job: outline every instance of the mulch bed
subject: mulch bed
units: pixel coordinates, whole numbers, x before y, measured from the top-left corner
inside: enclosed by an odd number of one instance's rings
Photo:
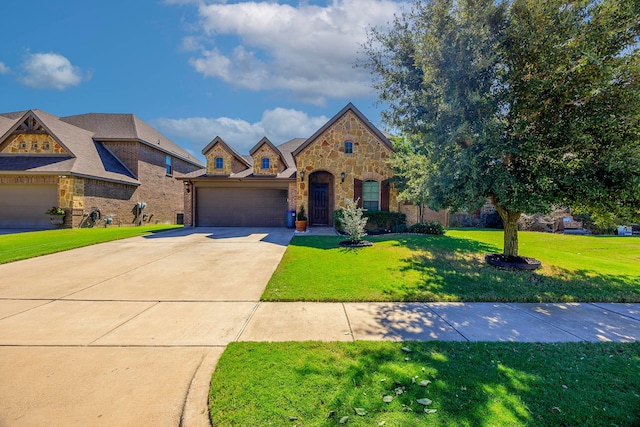
[[[507,256],[503,254],[489,253],[484,256],[486,262],[491,265],[502,268],[508,268],[522,270],[535,270],[541,266],[541,262],[537,259],[520,256]]]
[[[365,241],[353,242],[346,240],[347,241],[342,241],[338,244],[342,247],[353,248],[359,248],[373,246],[373,243],[369,241]]]

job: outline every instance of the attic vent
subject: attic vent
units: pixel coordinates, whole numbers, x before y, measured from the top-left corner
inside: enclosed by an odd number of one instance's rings
[[[50,143],[46,142],[48,143],[44,143],[43,145],[43,149],[48,150],[50,149]]]

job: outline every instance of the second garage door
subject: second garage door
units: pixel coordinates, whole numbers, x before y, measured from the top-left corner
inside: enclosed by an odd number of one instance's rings
[[[280,227],[286,226],[287,190],[279,189],[247,188],[196,188],[196,226],[239,226],[248,227],[257,226]]]
[[[44,215],[46,210],[57,204],[58,196],[56,185],[45,185],[25,184],[7,185],[0,186],[0,228],[32,228],[36,229],[49,228],[53,228],[50,223],[48,216]]]

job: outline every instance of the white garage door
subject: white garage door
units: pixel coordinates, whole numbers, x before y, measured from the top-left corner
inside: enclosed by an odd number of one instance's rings
[[[243,226],[247,227],[256,226],[281,227],[286,226],[287,190],[279,189],[257,188],[196,188],[196,226]]]
[[[16,185],[13,184],[9,185],[0,185],[0,228],[53,228],[44,212],[53,206],[57,205],[58,201],[56,185],[34,185],[30,184]]]

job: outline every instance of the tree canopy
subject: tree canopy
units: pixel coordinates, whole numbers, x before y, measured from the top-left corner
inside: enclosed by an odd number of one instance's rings
[[[549,212],[554,206],[569,206],[595,212],[615,212],[621,215],[638,215],[640,205],[640,3],[626,0],[518,0],[498,2],[493,0],[425,0],[414,3],[410,11],[396,17],[388,29],[373,28],[364,49],[366,56],[365,65],[372,71],[381,102],[387,105],[382,119],[406,135],[415,153],[424,156],[430,164],[427,181],[430,208],[474,209],[490,198],[505,223],[505,255],[518,255],[517,222],[521,213]]]

